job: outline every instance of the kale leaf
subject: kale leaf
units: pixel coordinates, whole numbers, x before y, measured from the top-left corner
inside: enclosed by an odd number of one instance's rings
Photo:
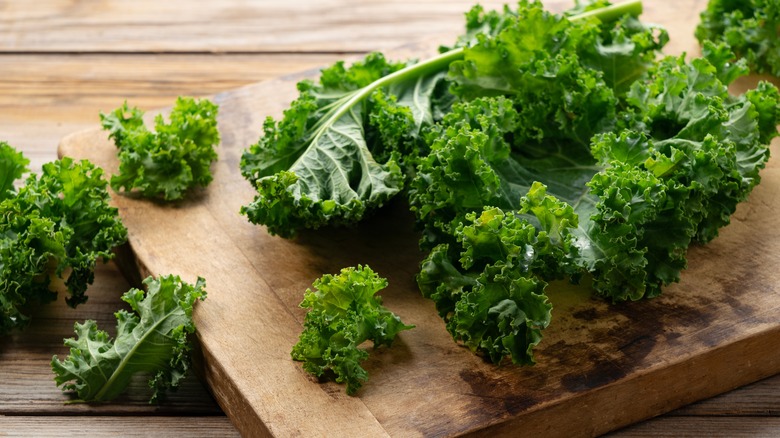
[[[241,172],[259,191],[254,201],[241,209],[251,222],[266,225],[270,233],[291,237],[298,228],[317,228],[326,224],[351,224],[361,219],[366,212],[382,205],[404,187],[403,167],[418,152],[418,136],[423,127],[432,124],[436,93],[443,74],[420,75],[408,80],[397,76],[407,64],[388,62],[380,53],[374,53],[347,68],[342,61],[323,71],[318,83],[306,79],[298,84],[300,94],[278,123],[269,117],[264,124],[264,135],[242,155]]]
[[[123,393],[135,374],[150,375],[149,385],[154,391],[150,402],[156,402],[167,390],[176,389],[186,374],[191,362],[190,353],[191,347],[188,338],[195,330],[192,313],[195,302],[206,298],[205,281],[199,277],[194,285],[183,282],[178,276],[170,275],[157,278],[148,277],[144,281],[148,290],[131,289],[121,297],[133,311],[119,310],[115,314],[117,320],[116,337],[112,340],[107,332],[98,329],[96,322],[91,320],[75,324],[76,338],[67,338],[64,344],[70,348],[70,354],[62,362],[54,355],[51,364],[57,386],[62,386],[63,391],[74,391],[81,402],[102,402],[111,400]]]
[[[15,195],[16,191],[14,185],[15,181],[22,177],[28,170],[29,161],[22,153],[17,151],[6,142],[0,140],[0,201]]]
[[[153,198],[160,197],[166,201],[182,199],[187,191],[196,186],[206,187],[212,180],[210,164],[218,158],[214,148],[220,141],[216,118],[219,108],[210,101],[179,97],[170,114],[170,122],[166,123],[162,115],[156,115],[154,132],[148,130],[144,124],[142,111],[137,108],[129,108],[127,103],[107,114],[100,113],[101,124],[117,145],[120,164],[119,173],[111,177],[111,186],[114,190],[137,191],[143,196]]]
[[[502,282],[523,278],[534,297],[543,297],[545,280],[591,275],[595,291],[613,301],[658,296],[662,286],[678,280],[686,264],[686,249],[694,242],[709,242],[759,181],[759,172],[769,158],[768,143],[776,134],[780,116],[780,93],[768,82],[741,96],[728,95],[728,84],[748,70],[743,63],[732,64],[729,48],[707,43],[702,58],[666,57],[656,63],[620,97],[603,83],[590,82],[603,91],[568,94],[567,82],[547,73],[541,76],[550,80],[543,99],[528,99],[522,82],[498,97],[479,97],[458,104],[430,131],[430,155],[421,159],[409,189],[410,205],[423,229],[422,248],[432,248],[417,279],[423,294],[433,299],[453,336],[498,362],[507,354],[517,363],[531,363],[531,347],[538,343],[545,320],[528,317],[539,314],[544,299],[516,300],[514,325],[536,328],[520,348],[517,333],[497,332],[499,311],[511,288],[504,286],[502,296],[485,290],[495,281],[488,272],[500,272]],[[526,237],[512,247],[492,245],[480,252],[494,257],[484,267],[470,263],[474,242],[487,243],[496,232],[521,234]],[[562,108],[589,108],[588,102],[597,104],[587,125],[576,124],[577,112],[557,123]],[[548,246],[557,249],[546,254],[535,247],[536,237],[525,229],[540,233],[558,230]],[[502,218],[502,227],[475,227],[475,219],[486,214]],[[577,132],[584,126],[595,130],[585,149]],[[549,200],[530,209],[528,198],[538,198],[541,186]],[[542,115],[548,121],[529,125],[525,120]],[[511,75],[526,73],[506,63]],[[535,110],[528,117],[523,113],[529,104]],[[515,346],[502,352],[497,346],[508,344]],[[545,254],[542,263],[534,263],[538,254]],[[538,69],[528,68],[531,81]],[[525,263],[517,263],[518,254],[523,255]],[[556,73],[567,74],[568,69],[556,69]]]
[[[746,59],[752,71],[780,76],[780,4],[775,0],[710,0],[706,8],[700,15],[701,20],[695,31],[695,35],[702,44],[707,40],[718,42],[724,42],[731,46],[737,57]]]
[[[310,309],[305,317],[304,328],[299,341],[292,349],[292,358],[304,362],[303,366],[306,371],[318,377],[327,372],[334,372],[336,382],[346,383],[346,392],[352,396],[368,379],[368,374],[360,365],[368,356],[368,352],[358,347],[369,339],[375,348],[382,345],[390,346],[398,333],[415,327],[403,323],[398,317],[382,305],[381,297],[374,294],[388,285],[387,280],[382,278],[367,266],[359,266],[355,268],[345,268],[337,275],[326,274],[313,283],[314,290],[307,289],[300,307]]]
[[[79,163],[66,157],[43,165],[42,174],[28,176],[23,186],[16,192],[6,191],[5,198],[0,201],[0,302],[0,334],[24,326],[29,319],[25,310],[29,305],[48,302],[56,298],[52,278],[63,279],[70,295],[65,301],[72,307],[85,302],[87,286],[94,280],[94,267],[99,259],[107,260],[113,257],[112,248],[126,242],[127,232],[119,218],[116,208],[111,207],[102,170],[85,160]],[[11,169],[11,175],[21,175],[26,160],[5,144],[0,150],[0,168]]]
[[[290,238],[298,228],[318,228],[325,225],[344,225],[353,224],[400,192],[412,174],[416,158],[427,153],[424,135],[430,125],[448,111],[454,97],[448,90],[450,65],[463,57],[468,38],[461,38],[457,47],[420,62],[390,63],[381,54],[373,53],[348,68],[341,62],[323,70],[318,82],[304,80],[297,85],[300,95],[284,113],[280,122],[269,117],[264,124],[262,137],[243,154],[241,165],[242,173],[258,191],[254,201],[241,209],[250,222],[265,225],[270,233]],[[518,23],[520,14],[506,9],[503,16],[482,17],[481,9],[477,7],[468,16],[470,32],[476,35],[485,29],[495,32],[510,21]],[[587,12],[597,22],[598,17],[638,13],[642,5],[635,0],[624,4]],[[624,52],[636,52],[644,42],[631,43],[620,40]],[[618,61],[617,55],[603,53],[593,57]],[[521,1],[521,8],[530,6],[528,1]]]
[[[748,71],[726,44],[704,43],[701,59],[658,56],[670,37],[663,29],[637,20],[642,4],[634,0],[613,6],[604,0],[581,2],[561,16],[545,11],[540,1],[521,0],[515,9],[487,12],[477,6],[467,14],[467,29],[450,50],[417,64],[397,65],[384,62],[370,74],[362,74],[379,54],[346,70],[342,64],[324,72],[320,83],[302,82],[301,96],[278,124],[268,119],[265,136],[245,155],[244,172],[260,191],[254,204],[244,210],[253,222],[265,223],[271,232],[291,237],[296,228],[351,223],[398,192],[404,191],[422,233],[420,247],[428,253],[417,279],[422,293],[433,300],[452,337],[497,363],[509,356],[514,363],[533,364],[533,350],[550,321],[550,305],[544,293],[549,280],[590,278],[595,292],[613,302],[656,296],[685,269],[687,248],[694,243],[711,241],[758,182],[780,119],[780,94],[766,81],[741,96],[729,96],[728,85]],[[322,160],[320,147],[313,142],[340,124],[346,116],[360,140],[361,160],[382,156],[383,169],[397,169],[378,186],[384,198],[370,203],[372,190],[357,191],[368,167],[359,160]],[[427,77],[437,80],[417,113],[400,102],[397,86]],[[372,99],[398,105],[382,109],[389,131],[377,136],[370,114],[377,105]],[[365,79],[340,88],[327,82],[332,76]],[[305,160],[310,171],[302,184],[295,166]],[[352,181],[352,192],[342,201],[344,181]]]

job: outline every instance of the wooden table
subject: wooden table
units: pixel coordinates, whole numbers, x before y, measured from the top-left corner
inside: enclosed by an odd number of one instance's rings
[[[43,163],[55,159],[57,144],[63,135],[96,125],[99,112],[113,109],[125,100],[146,110],[170,105],[178,95],[203,96],[282,75],[322,66],[339,59],[436,35],[457,35],[462,27],[462,15],[473,3],[469,0],[366,1],[346,0],[284,2],[233,0],[213,2],[198,0],[137,1],[36,0],[0,0],[0,138],[20,149],[30,158],[32,171],[39,171]],[[148,406],[141,381],[116,402],[100,406],[70,405],[53,382],[49,362],[53,354],[68,354],[61,340],[72,335],[73,322],[94,319],[105,329],[114,325],[113,312],[121,307],[119,296],[130,287],[113,263],[99,266],[88,303],[75,310],[67,308],[62,300],[39,309],[29,329],[0,339],[0,436],[45,436],[87,433],[91,436],[237,436],[236,431],[198,379],[191,378],[161,406]],[[613,436],[780,436],[780,375],[616,432]],[[680,14],[696,15],[704,0],[680,0]],[[486,7],[499,7],[503,1],[482,1]],[[560,8],[569,3],[548,1],[551,8]]]

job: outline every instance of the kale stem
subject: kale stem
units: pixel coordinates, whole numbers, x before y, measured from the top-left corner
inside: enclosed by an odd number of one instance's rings
[[[642,5],[641,0],[629,0],[624,2],[593,10],[584,13],[569,17],[569,21],[574,21],[594,17],[598,18],[603,22],[607,22],[614,21],[625,15],[639,16],[642,12]]]

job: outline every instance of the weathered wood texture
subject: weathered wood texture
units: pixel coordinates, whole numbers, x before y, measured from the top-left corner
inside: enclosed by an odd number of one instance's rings
[[[493,367],[452,342],[430,303],[420,297],[413,280],[420,258],[409,216],[398,203],[354,230],[334,229],[303,233],[291,242],[267,235],[262,228],[250,225],[237,211],[253,197],[252,187],[239,175],[237,163],[241,150],[256,139],[263,116],[277,115],[293,96],[296,77],[292,76],[216,95],[221,108],[220,129],[224,136],[213,185],[190,200],[170,207],[121,196],[114,198],[131,233],[131,243],[142,272],[178,273],[189,279],[201,274],[208,280],[210,297],[195,310],[206,378],[220,404],[242,433],[264,432],[281,436],[321,434],[391,436],[516,433],[565,436],[596,435],[780,372],[780,302],[777,298],[779,279],[776,270],[780,232],[773,224],[780,192],[780,169],[773,161],[763,174],[764,181],[715,242],[690,250],[690,267],[680,284],[669,287],[660,298],[645,302],[610,305],[590,297],[588,291],[555,284],[550,293],[556,311],[533,368]],[[297,307],[302,292],[319,275],[364,262],[390,279],[390,286],[383,294],[385,304],[417,328],[403,333],[392,349],[379,349],[366,363],[371,379],[356,397],[346,397],[338,384],[313,382],[288,356],[301,328],[303,311]],[[114,148],[99,129],[68,136],[61,145],[61,153],[92,159],[111,171],[117,167]],[[686,16],[669,15],[670,7],[649,9],[649,16],[679,32],[688,23]],[[695,48],[690,39],[677,38],[678,49]]]
[[[265,0],[252,2],[236,0],[214,2],[206,0],[172,1],[143,0],[128,2],[99,2],[60,0],[39,0],[32,9],[27,0],[5,0],[0,5],[0,48],[7,52],[237,52],[363,52],[396,46],[434,35],[459,33],[462,28],[462,16],[475,2],[467,0],[384,1],[342,0],[308,1],[302,2]],[[506,1],[489,0],[479,2],[489,9],[501,7]],[[572,3],[557,1],[558,6]]]
[[[61,436],[65,437],[78,436],[87,436],[95,438],[136,437],[147,437],[172,438],[177,437],[200,438],[231,438],[240,436],[231,426],[228,419],[224,417],[131,417],[109,416],[52,416],[48,417],[34,416],[18,416],[16,417],[0,417],[0,436],[27,437],[33,438]]]
[[[343,57],[332,54],[253,54],[235,55],[229,54],[195,55],[167,54],[123,54],[119,55],[99,54],[0,54],[0,138],[23,150],[31,162],[31,171],[38,172],[44,162],[55,159],[58,141],[67,134],[92,127],[98,122],[98,113],[113,110],[127,100],[130,105],[147,110],[168,106],[179,96],[204,96],[268,79],[290,72],[318,68]]]

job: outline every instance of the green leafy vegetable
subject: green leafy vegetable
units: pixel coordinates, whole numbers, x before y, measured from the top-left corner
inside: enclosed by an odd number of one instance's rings
[[[177,200],[182,198],[189,189],[198,186],[206,187],[212,180],[210,164],[218,158],[214,148],[220,141],[216,119],[219,107],[205,99],[198,100],[179,97],[170,114],[170,123],[165,122],[162,115],[156,116],[154,132],[148,130],[144,124],[142,111],[136,108],[129,108],[126,102],[119,108],[108,114],[100,114],[101,124],[117,145],[120,164],[119,173],[111,178],[111,186],[114,190],[137,191],[146,197],[161,197],[165,200]]]
[[[177,276],[170,275],[154,279],[150,277],[145,280],[148,292],[132,288],[121,297],[130,305],[132,312],[121,310],[115,313],[117,321],[116,337],[112,340],[107,332],[98,329],[96,322],[91,320],[75,324],[76,338],[65,339],[65,345],[70,347],[70,355],[61,361],[55,355],[51,362],[57,386],[62,386],[63,391],[74,391],[80,400],[86,402],[102,402],[114,399],[126,389],[134,374],[150,375],[149,385],[154,391],[151,402],[155,401],[168,390],[175,389],[186,374],[190,364],[190,343],[187,337],[196,331],[191,317],[195,301],[206,299],[205,281],[199,277],[194,286],[184,282]]]
[[[6,142],[0,140],[0,201],[15,195],[16,190],[13,183],[20,178],[28,171],[27,167],[29,160],[23,156],[22,152],[18,152]]]
[[[423,248],[434,248],[423,263],[418,282],[424,294],[434,300],[452,335],[497,362],[508,353],[516,363],[530,363],[530,348],[538,342],[540,329],[549,321],[528,316],[541,314],[543,299],[514,301],[520,311],[512,323],[537,328],[520,349],[517,336],[486,331],[484,324],[500,327],[490,316],[500,315],[504,296],[483,292],[496,281],[485,273],[499,271],[503,281],[521,278],[537,298],[542,295],[545,280],[591,274],[595,291],[614,301],[657,296],[663,285],[676,281],[686,265],[685,252],[692,242],[709,242],[755,185],[768,156],[767,142],[777,134],[776,126],[780,121],[780,93],[767,82],[742,96],[728,96],[727,84],[748,71],[743,64],[731,64],[728,47],[706,44],[703,57],[687,62],[683,57],[666,57],[656,64],[620,98],[611,97],[616,113],[600,108],[609,92],[602,81],[600,94],[580,93],[581,102],[553,87],[566,81],[556,81],[546,96],[568,96],[557,103],[551,97],[544,108],[514,90],[498,97],[482,97],[459,104],[431,131],[430,155],[420,160],[415,179],[410,183],[410,203],[424,229]],[[512,249],[494,245],[480,253],[492,255],[484,267],[469,262],[474,242],[489,242],[485,227],[476,227],[476,213],[503,218],[500,231],[535,229],[556,236],[543,246],[556,249],[547,253],[537,250],[533,234],[527,231]],[[608,130],[595,133],[587,151],[581,144],[578,125],[569,118],[555,125],[557,110],[578,105],[587,109],[590,101],[599,105],[589,126]],[[533,115],[554,114],[530,136],[522,107],[530,104],[536,109]],[[529,199],[540,199],[540,182],[547,186],[545,201],[528,206]],[[495,346],[514,343],[516,347],[502,352]],[[533,263],[537,254],[546,254],[541,263]],[[525,264],[516,262],[521,253]],[[551,135],[544,129],[554,126]],[[469,317],[483,325],[473,325]]]
[[[756,72],[773,74],[780,77],[780,4],[775,0],[710,0],[706,8],[700,15],[701,20],[695,31],[695,35],[702,44],[706,40],[717,42],[724,42],[731,46],[737,57],[746,59],[751,69]]]
[[[687,247],[713,239],[757,183],[780,119],[780,93],[766,81],[741,96],[729,96],[728,85],[748,71],[745,61],[733,62],[734,54],[726,44],[704,43],[701,59],[658,56],[669,37],[663,29],[641,23],[635,16],[642,7],[637,1],[612,6],[605,1],[580,2],[569,12],[558,16],[545,11],[540,2],[522,0],[516,8],[490,13],[477,6],[467,14],[467,30],[450,50],[432,59],[368,76],[342,68],[337,71],[366,78],[366,85],[356,83],[345,100],[316,101],[317,93],[329,95],[325,83],[304,86],[301,98],[277,125],[269,119],[267,134],[251,152],[297,159],[318,150],[309,140],[324,133],[355,108],[371,111],[371,93],[393,102],[393,85],[447,70],[425,104],[425,124],[414,113],[402,125],[403,104],[391,111],[402,135],[374,135],[365,117],[351,118],[353,131],[362,133],[367,157],[391,150],[387,162],[404,170],[393,191],[405,190],[422,233],[421,248],[428,252],[417,280],[423,294],[433,300],[452,337],[497,363],[508,357],[516,364],[533,364],[533,350],[550,322],[551,308],[544,291],[549,280],[590,278],[596,293],[614,302],[656,296],[685,269]],[[259,191],[254,218],[272,214],[276,221],[268,229],[289,237],[297,227],[357,221],[364,209],[342,222],[343,215],[321,215],[311,222],[301,208],[316,204],[320,212],[336,211],[330,191],[308,198],[303,194],[334,186],[332,174],[356,181],[355,161],[324,161],[311,156],[312,178],[302,186],[288,163],[268,171],[250,172]],[[294,150],[273,137],[281,131],[297,145]],[[358,194],[349,201],[362,207],[367,197]],[[380,146],[379,137],[403,147]],[[312,105],[300,112],[303,101]]]
[[[509,355],[516,364],[534,364],[532,350],[541,340],[541,330],[550,324],[552,306],[544,293],[547,278],[556,278],[561,273],[549,271],[561,265],[557,262],[575,254],[569,229],[577,226],[577,219],[571,207],[547,195],[543,185],[536,183],[521,201],[522,206],[519,214],[507,213],[496,207],[487,207],[479,214],[469,213],[455,231],[457,245],[441,244],[433,249],[421,266],[418,282],[423,295],[434,300],[440,315],[447,321],[447,328],[456,340],[460,340],[474,351],[483,351],[496,363]],[[533,213],[542,226],[541,231],[518,215]]]
[[[255,201],[241,209],[251,222],[266,225],[269,232],[290,238],[298,228],[317,228],[324,225],[351,224],[361,219],[366,212],[376,208],[401,191],[415,157],[426,152],[421,134],[448,109],[453,97],[447,91],[446,74],[451,63],[463,57],[463,46],[418,63],[390,63],[380,54],[374,53],[346,69],[342,61],[323,71],[318,83],[306,79],[298,84],[300,95],[278,122],[268,117],[265,123],[263,136],[243,154],[241,165],[242,173],[258,191]],[[642,8],[637,0],[625,4],[598,10],[607,16],[616,13],[637,13]],[[470,26],[475,33],[481,26],[478,8],[470,19]],[[498,27],[503,19],[490,21],[486,26]],[[636,46],[626,43],[632,52]]]
[[[402,189],[404,180],[400,159],[415,150],[416,138],[422,126],[431,122],[430,108],[438,77],[421,76],[405,81],[401,78],[390,95],[377,86],[387,77],[398,77],[405,64],[387,62],[381,54],[374,53],[347,69],[341,62],[323,71],[318,84],[307,80],[298,84],[300,95],[278,123],[269,117],[264,124],[264,134],[260,141],[243,154],[241,164],[242,173],[259,190],[255,201],[241,210],[254,223],[266,224],[270,232],[289,237],[300,227],[316,228],[325,224],[348,224],[358,221],[367,210],[380,206]],[[414,105],[401,106],[406,100]]]
[[[117,210],[108,204],[109,199],[102,170],[87,161],[75,162],[69,157],[45,164],[41,175],[30,175],[17,193],[6,189],[5,198],[0,201],[0,302],[0,334],[25,326],[29,318],[26,314],[29,305],[51,301],[56,297],[56,287],[52,285],[52,278],[64,279],[70,295],[65,301],[73,307],[86,301],[85,291],[94,278],[94,267],[98,259],[108,260],[113,257],[112,248],[125,242],[127,233],[118,216]],[[0,149],[0,168],[10,169],[9,175],[20,176],[27,161],[5,144]]]
[[[387,286],[387,280],[380,277],[367,266],[343,269],[338,275],[325,275],[313,283],[314,290],[308,289],[300,306],[309,310],[305,317],[304,328],[299,341],[292,349],[292,358],[303,362],[304,370],[318,377],[327,372],[334,372],[337,382],[346,384],[347,394],[354,394],[368,378],[367,372],[359,364],[369,356],[367,352],[359,347],[367,340],[371,340],[374,346],[390,345],[398,333],[415,327],[403,324],[397,316],[381,305],[381,298],[374,294]]]

